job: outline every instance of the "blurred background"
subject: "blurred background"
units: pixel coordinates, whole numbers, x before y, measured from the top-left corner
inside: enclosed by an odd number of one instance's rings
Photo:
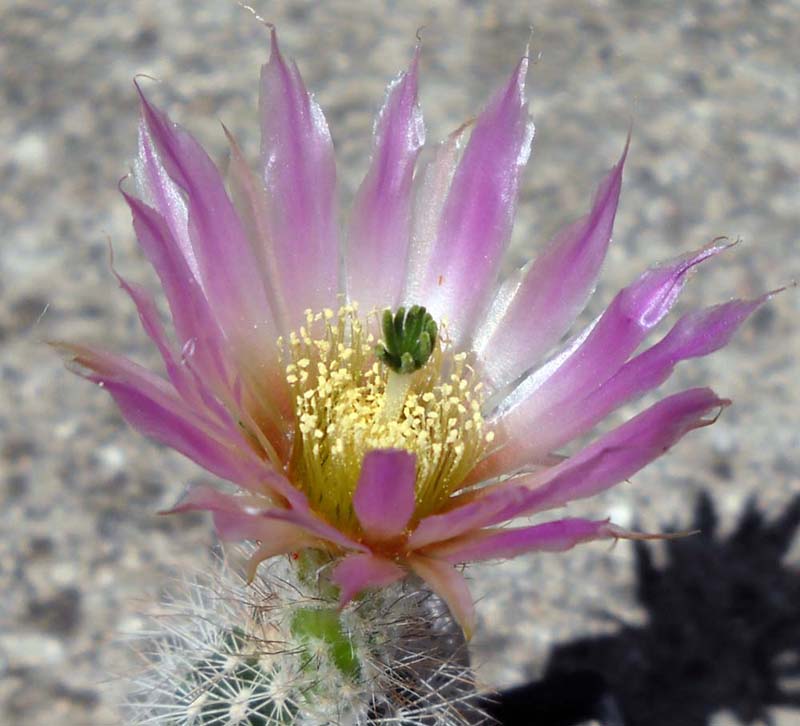
[[[56,338],[98,342],[153,366],[159,365],[130,304],[108,270],[109,239],[118,269],[133,282],[156,285],[131,233],[129,214],[116,188],[135,152],[137,102],[131,80],[137,72],[157,77],[150,96],[190,129],[222,165],[227,155],[222,120],[254,157],[257,149],[257,77],[268,51],[268,33],[232,0],[0,2],[0,581],[0,724],[116,724],[124,673],[137,666],[115,641],[142,626],[140,614],[176,572],[205,567],[213,539],[205,516],[157,517],[188,483],[205,477],[195,465],[129,431],[104,392],[70,375],[43,341]],[[431,142],[473,116],[531,43],[529,95],[537,129],[506,269],[521,265],[561,225],[585,213],[601,175],[618,159],[631,121],[633,134],[613,243],[591,315],[648,265],[725,235],[743,242],[701,270],[686,288],[678,311],[787,285],[800,278],[800,78],[800,4],[796,0],[529,2],[272,2],[251,0],[257,12],[278,26],[283,51],[294,58],[326,113],[337,149],[344,210],[367,165],[372,121],[387,82],[410,61],[418,27],[422,38],[421,101]],[[633,654],[626,672],[653,675],[637,698],[663,698],[653,724],[799,724],[800,714],[784,696],[800,679],[800,549],[791,507],[800,479],[800,295],[795,287],[778,296],[752,318],[729,347],[708,359],[685,363],[661,393],[706,383],[735,402],[714,426],[696,432],[633,481],[570,510],[655,531],[705,524],[707,544],[677,566],[661,547],[649,548],[649,571],[630,543],[589,545],[564,555],[531,557],[469,570],[481,617],[472,656],[486,688],[503,688],[538,678],[566,651],[565,669],[584,662],[602,671],[628,714],[636,713],[619,668]],[[764,518],[738,548],[709,550],[737,534],[748,511]],[[680,605],[655,618],[654,608],[671,601],[664,592],[681,592]],[[668,590],[641,589],[657,567]],[[689,718],[663,695],[699,706]],[[730,641],[753,630],[747,646],[730,652]],[[712,623],[723,628],[716,639],[702,640]],[[669,659],[689,642],[695,654]],[[653,399],[621,411],[614,424]],[[692,682],[691,693],[668,687]]]

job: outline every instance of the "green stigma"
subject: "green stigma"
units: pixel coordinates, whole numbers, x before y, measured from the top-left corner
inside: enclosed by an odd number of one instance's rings
[[[383,341],[376,351],[380,360],[397,373],[408,374],[420,369],[429,359],[436,343],[437,333],[437,324],[423,306],[415,305],[406,311],[402,306],[393,315],[390,309],[385,310],[382,317]]]

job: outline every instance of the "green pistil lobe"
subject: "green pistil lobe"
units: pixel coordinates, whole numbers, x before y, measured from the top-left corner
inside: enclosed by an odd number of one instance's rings
[[[382,317],[383,343],[377,347],[377,354],[380,360],[395,372],[408,374],[420,369],[428,361],[434,348],[438,331],[436,323],[423,306],[415,305],[407,310],[401,306],[394,315],[390,309],[385,310]]]

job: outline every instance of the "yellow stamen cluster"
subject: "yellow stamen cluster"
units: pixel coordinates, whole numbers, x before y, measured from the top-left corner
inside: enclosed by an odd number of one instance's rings
[[[476,382],[464,354],[449,354],[439,341],[426,365],[414,374],[397,374],[377,360],[375,338],[358,316],[356,305],[343,306],[338,312],[306,313],[306,325],[290,335],[284,349],[287,356],[286,378],[296,400],[296,433],[289,470],[291,481],[306,493],[314,509],[341,530],[358,536],[360,531],[352,502],[365,453],[378,448],[398,448],[414,453],[417,460],[415,521],[440,509],[477,462],[492,434],[485,434],[481,406],[481,384]]]

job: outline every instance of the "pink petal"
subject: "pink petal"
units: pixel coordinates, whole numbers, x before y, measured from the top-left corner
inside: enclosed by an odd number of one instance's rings
[[[434,558],[420,555],[414,555],[409,560],[410,566],[448,606],[453,617],[461,626],[467,640],[471,639],[475,624],[475,615],[474,604],[465,579],[462,575],[451,566],[448,562]]]
[[[689,273],[696,265],[730,246],[715,244],[645,272],[638,280],[618,293],[601,317],[565,351],[530,375],[506,400],[492,420],[495,428],[498,451],[481,465],[481,476],[488,477],[523,466],[543,453],[537,439],[538,423],[547,415],[557,416],[560,408],[569,401],[580,400],[615,374],[644,339],[649,331],[663,319],[679,296]],[[500,448],[509,442],[506,451]]]
[[[166,224],[179,252],[198,284],[202,284],[200,272],[189,233],[187,205],[181,190],[169,176],[158,155],[154,142],[143,117],[139,122],[138,139],[138,156],[134,163],[134,176],[139,197],[147,204],[157,211]]]
[[[369,552],[368,548],[356,542],[319,518],[309,509],[270,507],[260,507],[252,500],[223,494],[210,487],[197,487],[186,492],[178,503],[164,514],[198,510],[209,510],[222,516],[221,521],[225,528],[226,535],[232,535],[237,532],[249,536],[255,534],[257,539],[261,539],[260,531],[257,520],[261,521],[267,530],[274,525],[299,528],[310,538],[322,540],[350,550]],[[227,515],[238,515],[234,519]],[[291,531],[287,529],[279,531]]]
[[[591,520],[574,518],[558,520],[523,528],[485,530],[431,547],[426,552],[435,557],[453,564],[488,560],[512,558],[524,553],[536,551],[557,552],[568,550],[580,543],[602,538],[616,537],[614,530],[610,529],[608,520]]]
[[[523,91],[528,62],[526,56],[519,63],[505,88],[496,94],[475,124],[470,139],[454,177],[441,214],[431,258],[422,283],[421,298],[412,302],[426,306],[437,321],[447,321],[448,336],[455,343],[469,335],[486,302],[497,275],[501,258],[510,237],[514,217],[520,173],[528,159],[533,135],[533,125],[529,118]]]
[[[198,374],[198,369],[191,355],[184,355],[181,361],[177,361],[160,321],[160,316],[154,301],[147,291],[140,286],[129,283],[111,268],[120,285],[129,295],[135,304],[144,330],[157,346],[163,360],[170,381],[179,395],[191,410],[202,411],[201,418],[234,432],[232,438],[239,440],[239,431],[229,412],[215,397],[206,378]]]
[[[269,201],[264,181],[253,174],[242,152],[232,134],[223,126],[231,148],[231,154],[228,173],[232,198],[245,229],[255,256],[259,262],[262,278],[266,281],[265,290],[270,306],[274,313],[279,331],[284,337],[291,331],[288,308],[279,290],[280,271],[270,235],[269,216]]]
[[[477,498],[443,513],[431,515],[422,519],[409,538],[408,544],[409,550],[418,550],[436,542],[445,541],[484,526],[487,521],[497,519],[497,515],[515,503],[523,501],[529,492],[523,487],[509,485],[499,486],[484,495],[479,494]]]
[[[258,397],[258,407],[264,414],[262,423],[276,449],[285,439],[281,432],[286,429],[284,416],[289,407],[287,385],[278,365],[275,337],[267,324],[264,328],[251,328],[248,336],[233,348],[220,328],[199,284],[192,275],[165,223],[159,214],[140,201],[123,193],[132,211],[134,226],[141,245],[160,277],[171,308],[175,328],[182,345],[182,363],[193,372],[208,408],[220,407],[214,397],[231,404],[234,363],[238,375],[245,378],[248,396]]]
[[[179,365],[175,358],[172,348],[165,334],[155,302],[149,292],[140,286],[128,282],[112,269],[122,289],[128,294],[136,307],[140,321],[145,332],[155,344],[164,362],[168,377],[178,393],[184,400],[191,401],[198,398],[193,385],[190,372]]]
[[[278,291],[288,312],[290,327],[295,328],[304,323],[304,310],[310,308],[316,311],[337,306],[338,265],[339,259],[336,201],[336,176],[332,140],[321,109],[307,91],[295,63],[286,63],[282,55],[273,29],[270,60],[262,67],[260,105],[262,125],[262,160],[269,204],[268,213],[269,235],[280,277],[268,282]]]
[[[272,520],[265,517],[271,505],[269,500],[251,495],[239,496],[225,494],[212,487],[201,485],[189,489],[175,506],[161,514],[172,514],[190,511],[212,511],[215,530],[222,541],[256,540],[260,542],[259,547],[249,560],[247,566],[247,580],[251,581],[260,562],[271,557],[303,549],[310,546],[318,546],[318,541],[303,528],[294,524]]]
[[[262,335],[271,345],[277,336],[274,321],[265,296],[264,286],[244,229],[234,207],[227,194],[220,174],[208,155],[190,134],[149,103],[140,89],[143,117],[161,156],[161,160],[168,174],[187,196],[189,233],[204,292],[227,334],[243,342]]]
[[[318,546],[314,539],[302,539],[294,540],[290,534],[285,541],[280,538],[263,540],[247,561],[245,569],[245,577],[248,584],[252,583],[256,576],[258,567],[260,563],[266,560],[279,555],[293,553],[301,551],[307,547],[311,547]]]
[[[689,431],[714,422],[703,417],[715,410],[725,406],[730,402],[718,398],[710,389],[697,388],[685,391],[662,400],[619,427],[613,430],[562,463],[546,471],[518,477],[493,487],[484,496],[478,490],[476,498],[447,512],[422,519],[409,541],[409,548],[416,550],[521,516],[557,507],[574,500],[592,496],[628,478],[664,453]]]
[[[535,363],[557,343],[570,327],[593,292],[610,240],[621,187],[623,168],[628,149],[627,142],[621,159],[599,186],[592,209],[588,215],[561,230],[527,270],[521,270],[503,285],[494,302],[474,345],[484,374],[496,389],[511,383]]]
[[[188,352],[185,346],[180,363],[176,358],[160,321],[160,314],[151,295],[142,287],[128,282],[114,270],[112,261],[112,271],[117,278],[120,285],[129,295],[136,306],[143,329],[156,345],[164,362],[168,377],[178,393],[190,409],[203,411],[202,417],[235,432],[234,438],[240,438],[236,423],[232,418],[229,412],[217,399],[211,389],[207,374],[201,375],[202,366],[198,366],[195,355]],[[194,340],[189,348],[197,348]]]
[[[417,88],[419,53],[418,48],[409,69],[393,81],[387,89],[386,99],[375,123],[373,154],[369,170],[356,195],[351,216],[347,252],[347,288],[349,300],[357,300],[363,311],[397,307],[405,278],[410,230],[412,180],[416,159],[425,140],[424,126],[421,112],[417,104]]]
[[[403,304],[408,307],[427,297],[426,281],[427,273],[432,262],[441,214],[467,138],[466,130],[470,124],[464,124],[436,147],[433,157],[416,175],[416,188],[414,205],[411,244],[409,252],[407,278],[403,295]]]
[[[369,552],[369,548],[349,537],[333,526],[324,521],[309,510],[305,511],[294,508],[292,509],[275,509],[264,515],[272,520],[281,521],[295,524],[305,529],[311,534],[347,550],[362,552]]]
[[[79,368],[78,372],[99,385],[112,395],[126,421],[141,433],[178,451],[218,476],[245,486],[251,485],[252,465],[247,466],[251,455],[244,442],[233,427],[224,427],[202,418],[188,408],[175,391],[165,380],[144,368],[120,356],[73,344],[57,344]]]
[[[175,330],[181,345],[185,346],[197,368],[206,378],[225,383],[228,377],[224,354],[226,342],[199,283],[196,279],[164,219],[155,211],[137,199],[122,192],[131,210],[134,228],[140,245],[159,277],[169,304]]]
[[[767,298],[765,296],[754,300],[738,300],[684,315],[660,342],[633,358],[605,383],[585,398],[571,400],[537,421],[536,428],[540,433],[536,443],[537,451],[545,452],[556,449],[589,430],[612,411],[666,381],[680,361],[709,354],[726,345],[736,330]]]
[[[615,429],[605,434],[564,462],[550,470],[542,483],[542,475],[532,475],[529,482],[536,486],[526,498],[511,505],[502,515],[506,519],[554,508],[575,500],[593,496],[628,478],[665,453],[689,431],[709,425],[716,420],[716,416],[708,420],[706,416],[727,406],[731,402],[719,398],[709,388],[694,388],[665,398]],[[518,486],[526,486],[528,477],[522,476],[515,480]]]
[[[216,531],[222,541],[260,540],[267,539],[266,534],[274,527],[276,532],[281,532],[298,529],[295,525],[272,522],[262,516],[264,512],[272,508],[274,504],[270,499],[252,494],[227,494],[209,485],[195,485],[188,488],[181,496],[174,506],[158,513],[167,515],[195,511],[209,511],[213,515]]]
[[[359,480],[353,498],[353,505],[357,516],[367,537],[376,541],[391,539],[403,533],[414,511],[415,499],[416,456],[404,450],[386,449],[369,451],[364,457]]]
[[[112,394],[125,420],[142,434],[178,451],[212,473],[248,489],[259,491],[266,487],[293,495],[299,493],[266,463],[258,459],[233,425],[227,425],[204,417],[188,407],[171,385],[155,374],[120,356],[79,345],[58,343],[58,347],[69,356],[80,373]]]
[[[345,557],[333,570],[331,580],[341,589],[339,604],[343,607],[365,589],[373,587],[384,587],[403,578],[406,574],[404,569],[392,561],[370,554],[356,554]]]
[[[96,380],[114,399],[126,421],[143,435],[172,448],[186,456],[213,474],[246,487],[254,487],[251,467],[247,466],[247,457],[241,449],[213,437],[206,432],[202,424],[198,421],[175,400],[160,399],[138,384],[133,382],[104,379]]]

